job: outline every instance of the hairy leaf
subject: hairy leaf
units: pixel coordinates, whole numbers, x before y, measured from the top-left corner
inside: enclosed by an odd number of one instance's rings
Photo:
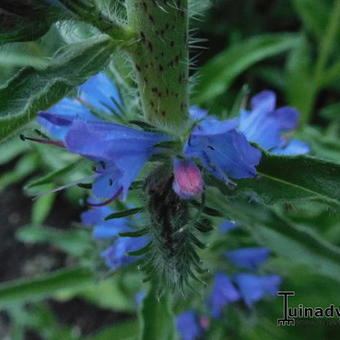
[[[218,184],[219,188],[227,195],[243,193],[246,192],[252,197],[261,199],[264,203],[287,202],[292,202],[297,200],[314,199],[325,203],[337,209],[340,209],[340,185],[339,181],[340,175],[340,165],[330,162],[307,156],[281,156],[264,153],[261,162],[257,167],[258,178],[241,179],[237,181],[237,185],[233,192],[228,189],[223,183]]]
[[[45,34],[53,23],[62,18],[67,18],[72,15],[56,1],[42,0],[2,0],[0,6],[0,43],[4,43],[20,41],[30,41],[38,39]]]
[[[0,140],[5,138],[18,129],[35,118],[38,111],[47,109],[65,96],[70,90],[84,82],[90,77],[105,67],[114,48],[110,39],[106,37],[100,36],[93,39],[72,45],[58,52],[56,56],[46,68],[42,70],[35,70],[31,68],[24,68],[4,85],[0,89]]]

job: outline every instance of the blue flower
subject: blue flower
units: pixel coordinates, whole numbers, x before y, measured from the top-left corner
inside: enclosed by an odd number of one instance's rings
[[[231,303],[238,301],[240,298],[240,294],[231,280],[228,276],[222,273],[217,273],[214,278],[214,281],[212,291],[208,300],[208,304],[209,306],[210,312],[214,318],[219,318],[224,307]]]
[[[177,329],[180,335],[183,340],[193,340],[197,339],[201,336],[203,331],[198,319],[198,317],[194,311],[190,310],[183,312],[179,315],[178,316],[176,322]]]
[[[281,107],[276,109],[276,96],[274,92],[269,90],[265,90],[251,98],[251,111],[242,111],[238,120],[238,130],[242,132],[249,141],[257,143],[264,148],[267,149],[273,153],[279,153],[289,155],[294,155],[306,153],[310,150],[307,144],[303,142],[294,140],[290,142],[283,134],[296,128],[299,114],[297,110],[288,106]]]
[[[48,131],[50,135],[60,140],[64,140],[72,121],[76,119],[86,121],[102,121],[90,112],[90,107],[108,114],[118,110],[117,106],[115,102],[120,103],[118,91],[116,88],[105,74],[101,72],[91,78],[78,88],[78,94],[77,98],[66,97],[50,108],[48,112],[40,112],[38,122],[40,124]]]
[[[226,220],[220,225],[219,230],[220,232],[225,233],[223,232],[228,232],[238,227],[239,226],[235,223],[231,222],[227,220]]]
[[[227,183],[231,182],[229,178],[241,178],[254,177],[256,174],[255,166],[259,163],[261,156],[261,152],[257,149],[251,146],[244,136],[236,130],[236,120],[220,121],[214,118],[207,118],[198,124],[193,130],[185,147],[184,152],[187,156],[199,158],[205,168],[217,178]]]
[[[102,256],[107,266],[113,270],[115,270],[121,267],[136,261],[140,257],[127,255],[130,252],[136,251],[144,247],[148,244],[149,240],[147,236],[135,237],[119,237],[119,233],[135,231],[135,229],[130,226],[131,220],[126,217],[118,218],[106,221],[103,219],[114,212],[112,209],[106,206],[93,208],[81,214],[81,220],[84,225],[93,227],[93,239],[112,239],[114,243],[100,254]]]
[[[104,219],[112,213],[113,213],[113,210],[106,206],[94,208],[84,212],[81,215],[81,220],[83,225],[88,226],[93,226],[93,239],[110,239],[116,237],[119,233],[131,231],[128,218],[125,217],[113,219],[105,221]]]
[[[105,204],[115,199],[122,193],[122,199],[126,199],[128,190],[131,184],[150,157],[156,152],[154,145],[168,138],[159,134],[137,130],[117,124],[100,120],[89,111],[88,104],[108,114],[117,108],[111,98],[119,99],[117,90],[102,72],[81,86],[79,90],[79,99],[65,98],[47,112],[39,113],[39,123],[48,130],[51,135],[63,141],[63,145],[70,151],[87,158],[97,163],[95,179],[93,184],[92,193],[96,198],[106,200],[99,204]]]
[[[241,267],[252,270],[256,270],[260,265],[266,261],[269,255],[269,249],[262,247],[251,247],[249,248],[243,248],[231,251],[226,252],[225,254],[229,261],[238,266]]]
[[[149,243],[149,239],[145,235],[140,237],[119,237],[113,244],[113,245],[108,248],[101,253],[102,258],[103,257],[106,264],[109,267],[113,270],[115,270],[123,266],[125,266],[134,262],[140,258],[139,256],[132,256],[128,255],[129,252],[133,252],[141,249]]]
[[[113,123],[105,122],[86,122],[79,120],[73,121],[65,138],[65,145],[68,150],[72,152],[98,162],[102,162],[106,165],[97,168],[98,176],[93,186],[93,194],[98,198],[108,198],[113,197],[122,190],[124,200],[126,198],[129,187],[147,161],[156,151],[154,145],[167,138],[159,134],[137,130]]]
[[[271,275],[259,276],[254,274],[248,273],[240,273],[235,276],[234,280],[239,290],[241,296],[244,301],[248,307],[252,307],[254,303],[262,299],[266,295],[270,295],[275,296],[277,292],[282,281],[281,277],[277,275]]]

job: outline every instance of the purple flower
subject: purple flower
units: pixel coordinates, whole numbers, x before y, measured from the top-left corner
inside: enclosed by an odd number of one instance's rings
[[[135,230],[134,228],[130,227],[131,221],[129,218],[125,217],[105,221],[105,217],[106,217],[114,212],[112,209],[106,206],[93,208],[81,214],[81,220],[84,225],[93,227],[93,239],[112,239],[113,243],[110,247],[103,251],[101,254],[107,266],[112,269],[115,270],[121,267],[129,264],[137,260],[139,257],[127,255],[129,253],[138,250],[144,247],[148,244],[149,240],[147,236],[135,237],[119,237],[119,233],[127,232],[131,232]]]
[[[241,178],[254,177],[256,173],[255,166],[259,163],[261,156],[261,152],[257,149],[251,146],[244,136],[236,130],[236,120],[220,121],[214,118],[207,118],[197,125],[192,132],[185,147],[184,152],[187,156],[199,158],[205,168],[217,178],[227,183],[231,182],[229,178]]]
[[[290,142],[283,134],[296,128],[299,114],[297,110],[289,106],[281,107],[276,109],[276,96],[274,92],[269,90],[265,90],[251,98],[251,111],[242,111],[238,120],[238,130],[242,132],[249,141],[257,143],[266,149],[274,153],[279,153],[289,155],[295,155],[309,152],[309,148],[307,144],[303,142],[294,140]]]
[[[191,199],[202,194],[203,190],[203,181],[200,170],[194,162],[188,159],[180,159],[176,158],[174,161],[174,175],[173,190],[183,199]]]
[[[244,301],[248,307],[252,307],[254,303],[262,299],[267,294],[275,296],[277,292],[282,281],[281,277],[277,275],[271,275],[259,276],[254,274],[246,273],[241,273],[236,275],[233,279],[239,290],[241,296]]]
[[[241,267],[252,270],[256,270],[260,265],[266,261],[269,255],[269,249],[262,247],[252,247],[250,248],[243,248],[231,251],[226,252],[225,254],[229,261],[238,266]]]
[[[197,339],[201,336],[203,331],[199,321],[198,317],[194,311],[190,310],[188,310],[178,315],[176,322],[177,329],[180,335],[183,340],[193,340]]]
[[[240,295],[233,283],[228,276],[222,273],[217,273],[214,278],[213,286],[208,302],[209,307],[211,313],[214,318],[219,318],[224,307],[229,304],[239,300],[240,299]]]

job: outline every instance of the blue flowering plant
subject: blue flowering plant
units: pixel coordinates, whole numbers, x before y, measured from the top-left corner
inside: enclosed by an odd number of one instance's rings
[[[136,127],[128,126],[111,121],[117,114],[122,122],[124,118],[117,110],[121,103],[117,89],[104,73],[100,73],[82,85],[76,98],[64,98],[49,110],[39,113],[38,123],[56,140],[41,140],[29,137],[22,138],[62,147],[93,162],[93,173],[78,182],[91,180],[91,195],[86,204],[94,208],[104,208],[116,200],[126,201],[129,189],[149,160],[156,164],[145,180],[144,191],[146,198],[146,205],[143,209],[149,217],[148,226],[136,234],[148,234],[150,241],[146,244],[144,235],[143,242],[139,236],[134,240],[127,238],[102,253],[110,267],[114,267],[114,255],[120,261],[117,251],[123,251],[123,244],[130,249],[129,243],[134,242],[151,255],[144,268],[157,267],[159,277],[166,278],[168,287],[174,287],[176,283],[183,287],[187,284],[189,276],[197,279],[195,272],[203,270],[196,259],[195,247],[204,248],[203,243],[195,236],[202,228],[208,230],[211,226],[205,217],[206,209],[204,199],[205,186],[202,171],[206,172],[206,176],[212,176],[223,185],[237,185],[233,180],[256,177],[256,167],[261,159],[261,150],[250,144],[254,141],[271,152],[296,154],[308,152],[308,145],[298,141],[288,141],[283,133],[297,126],[297,111],[289,107],[275,109],[275,93],[266,90],[252,98],[252,111],[242,111],[239,117],[222,121],[210,115],[204,110],[194,107],[189,110],[190,115],[188,137],[175,135],[148,124],[146,130]],[[263,132],[257,125],[262,128],[268,125],[270,133]],[[116,229],[117,237],[120,229],[119,224]],[[170,233],[166,238],[163,232]],[[94,109],[102,114],[96,115]],[[101,230],[97,225],[95,231]]]
[[[287,96],[288,105],[280,105],[285,101],[283,92],[274,84],[270,85],[280,91],[266,90],[235,95],[225,88],[238,73],[238,66],[220,68],[221,56],[200,70],[192,70],[189,49],[199,42],[191,37],[191,19],[203,14],[205,1],[169,0],[145,1],[35,0],[30,2],[20,24],[14,20],[11,32],[0,26],[0,42],[14,43],[43,39],[49,30],[57,33],[62,42],[54,55],[38,68],[29,67],[21,69],[0,88],[0,138],[4,140],[18,135],[33,148],[39,145],[53,158],[70,157],[83,167],[69,183],[66,175],[74,169],[69,163],[37,180],[32,186],[49,185],[47,190],[38,193],[38,199],[71,187],[81,188],[76,205],[83,210],[80,219],[82,225],[91,229],[98,256],[111,274],[119,273],[123,267],[132,271],[141,270],[146,284],[142,287],[140,312],[144,321],[144,339],[148,339],[149,325],[146,314],[161,315],[172,340],[175,324],[173,310],[177,316],[177,328],[183,339],[196,339],[208,333],[211,325],[228,316],[230,309],[251,311],[259,304],[274,296],[285,278],[278,258],[288,258],[315,269],[314,253],[317,248],[321,275],[332,276],[330,268],[337,268],[340,250],[300,224],[293,212],[307,204],[315,204],[320,210],[338,214],[340,206],[340,166],[332,153],[324,153],[330,143],[316,146],[306,127],[307,111]],[[189,300],[195,300],[202,292],[200,308]],[[0,6],[7,14],[14,8],[6,4]],[[223,259],[213,255],[223,252]],[[234,52],[226,55],[228,61]]]

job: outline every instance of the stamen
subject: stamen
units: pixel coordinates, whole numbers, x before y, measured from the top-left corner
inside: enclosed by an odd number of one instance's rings
[[[122,192],[123,191],[123,187],[121,186],[115,195],[109,199],[103,202],[99,203],[92,203],[87,201],[87,204],[92,207],[99,207],[107,205],[114,201]]]
[[[29,137],[27,137],[21,134],[20,137],[20,138],[22,141],[26,141],[27,140],[44,144],[48,144],[53,145],[60,147],[65,148],[65,144],[64,146],[63,142],[55,141],[48,140],[35,138]]]

